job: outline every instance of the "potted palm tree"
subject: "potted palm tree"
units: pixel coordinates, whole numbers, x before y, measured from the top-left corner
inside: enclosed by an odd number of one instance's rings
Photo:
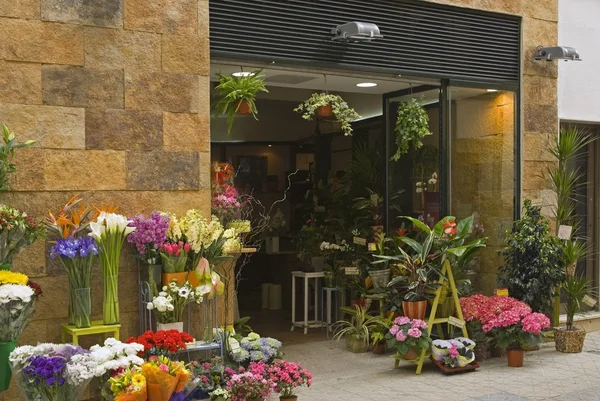
[[[360,118],[353,108],[349,107],[347,103],[339,96],[325,93],[316,93],[293,110],[302,114],[303,119],[310,121],[316,116],[321,118],[334,116],[337,122],[341,125],[341,131],[347,136],[351,135],[353,130],[351,124],[354,121]]]
[[[561,285],[561,289],[566,299],[566,311],[567,319],[565,328],[559,327],[554,328],[555,344],[556,350],[565,353],[582,353],[586,331],[578,328],[574,326],[574,316],[582,311],[583,307],[583,300],[588,291],[589,280],[584,277],[573,274],[567,276],[565,280]]]
[[[258,92],[268,92],[264,83],[264,76],[261,69],[252,73],[239,76],[229,76],[218,74],[219,78],[219,84],[216,88],[219,94],[220,98],[215,107],[217,113],[227,115],[228,135],[232,128],[234,119],[236,114],[245,115],[252,114],[255,119],[258,112],[256,106],[255,99]]]

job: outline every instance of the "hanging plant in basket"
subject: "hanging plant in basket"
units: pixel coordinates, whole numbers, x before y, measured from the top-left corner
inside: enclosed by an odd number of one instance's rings
[[[258,113],[255,102],[257,92],[268,92],[264,83],[264,76],[260,70],[247,75],[241,76],[226,76],[218,73],[220,83],[216,88],[220,97],[215,107],[217,114],[227,115],[228,134],[231,132],[235,115],[238,114],[242,115],[251,114],[257,120],[256,114]]]
[[[339,96],[325,93],[315,93],[308,99],[295,108],[294,111],[300,113],[305,120],[312,121],[315,116],[320,117],[326,117],[333,116],[337,122],[341,123],[341,129],[347,137],[351,135],[353,130],[351,124],[354,121],[360,118],[353,108],[349,107],[347,103]]]
[[[420,149],[423,145],[422,141],[424,137],[432,134],[429,130],[429,118],[426,111],[423,107],[414,97],[410,102],[401,102],[398,108],[397,117],[395,128],[397,149],[395,154],[390,159],[394,161],[398,161],[402,155],[407,154],[412,144],[412,149]]]

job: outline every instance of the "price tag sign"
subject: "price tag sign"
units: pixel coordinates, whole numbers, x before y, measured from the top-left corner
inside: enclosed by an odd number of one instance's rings
[[[359,268],[357,267],[345,267],[344,270],[346,275],[359,275]]]
[[[325,206],[319,205],[320,206],[316,206],[315,209],[316,212],[325,212],[326,210]]]
[[[369,243],[368,246],[368,251],[373,251],[371,252],[377,251],[377,245],[374,243]]]
[[[367,242],[365,238],[359,237],[353,237],[353,243],[359,245],[366,246],[367,244]]]
[[[507,288],[502,288],[500,289],[496,289],[495,291],[495,295],[498,296],[508,297],[509,296],[509,292]]]
[[[592,308],[597,304],[597,301],[589,296],[587,295],[585,295],[582,300],[582,302]]]
[[[567,240],[571,238],[571,236],[573,228],[572,226],[564,225],[560,225],[559,227],[558,234],[558,238],[562,240]]]
[[[449,324],[461,329],[465,326],[466,322],[463,320],[462,320],[452,316],[448,318],[448,322]]]

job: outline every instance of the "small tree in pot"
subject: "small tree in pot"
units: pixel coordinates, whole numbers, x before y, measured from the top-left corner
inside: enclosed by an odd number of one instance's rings
[[[565,353],[578,353],[582,352],[586,333],[585,330],[574,327],[574,316],[582,311],[583,307],[583,301],[588,292],[589,280],[582,276],[574,275],[568,275],[561,285],[562,292],[567,299],[566,306],[566,313],[567,317],[566,328],[556,327],[554,330],[556,350]]]

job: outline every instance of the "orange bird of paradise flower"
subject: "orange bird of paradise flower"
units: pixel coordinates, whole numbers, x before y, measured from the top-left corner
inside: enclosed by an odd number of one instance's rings
[[[49,216],[44,224],[60,238],[65,239],[75,234],[83,229],[88,225],[87,220],[90,211],[78,196],[79,195],[74,195],[58,212],[57,217],[50,211],[48,211]]]

